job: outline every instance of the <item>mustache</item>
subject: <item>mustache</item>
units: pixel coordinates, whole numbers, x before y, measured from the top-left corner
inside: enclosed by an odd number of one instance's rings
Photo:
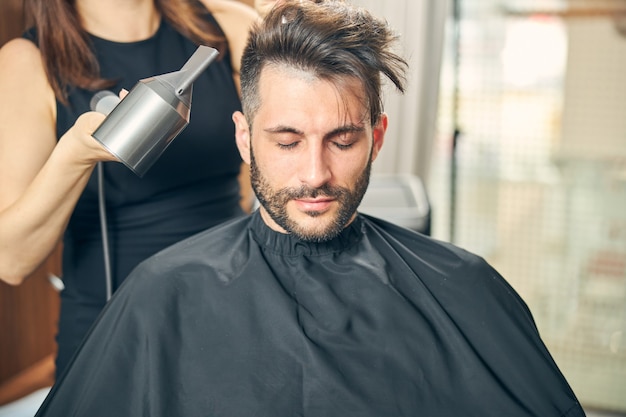
[[[304,185],[296,189],[290,188],[281,190],[280,194],[284,197],[291,199],[316,198],[318,197],[341,198],[347,191],[340,187],[333,187],[326,184],[320,187],[315,188]]]

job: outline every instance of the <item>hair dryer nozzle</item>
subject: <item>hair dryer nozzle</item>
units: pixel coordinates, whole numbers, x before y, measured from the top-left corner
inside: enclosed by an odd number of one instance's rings
[[[181,77],[175,89],[176,94],[179,95],[183,94],[192,84],[197,78],[210,64],[218,55],[218,51],[213,48],[201,45],[188,60],[180,70]]]

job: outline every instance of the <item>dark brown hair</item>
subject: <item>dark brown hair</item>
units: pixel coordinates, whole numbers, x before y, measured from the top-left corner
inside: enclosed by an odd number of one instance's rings
[[[89,36],[82,27],[75,6],[75,0],[25,0],[25,9],[29,20],[36,29],[38,46],[42,54],[44,67],[50,84],[57,98],[63,103],[67,102],[68,88],[72,86],[93,90],[104,88],[112,85],[113,81],[100,78],[98,64],[90,44]],[[208,44],[219,50],[222,57],[227,46],[225,37],[218,27],[210,23],[204,16],[209,11],[197,0],[155,0],[155,4],[163,19],[169,22],[172,26],[197,44]]]
[[[399,91],[403,92],[407,62],[392,50],[397,37],[384,20],[375,17],[366,10],[340,0],[292,1],[286,0],[281,4],[274,7],[261,23],[253,28],[243,54],[241,71],[242,103],[245,115],[250,125],[261,103],[258,91],[258,83],[263,68],[268,65],[285,65],[308,72],[321,79],[328,80],[339,86],[345,77],[357,79],[363,86],[365,104],[369,110],[370,122],[376,124],[382,112],[381,82],[383,75],[393,83]]]

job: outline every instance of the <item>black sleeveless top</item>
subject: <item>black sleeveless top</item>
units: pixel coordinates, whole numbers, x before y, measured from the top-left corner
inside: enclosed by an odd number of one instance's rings
[[[121,163],[108,161],[104,165],[107,223],[114,291],[138,263],[160,250],[186,237],[243,213],[239,206],[240,192],[237,180],[241,162],[235,143],[231,114],[241,106],[233,80],[230,59],[227,55],[213,62],[194,83],[189,124],[141,179]],[[106,290],[102,241],[98,208],[98,186],[95,170],[74,211],[64,236],[62,272],[65,288],[61,294],[61,310],[58,333],[57,376],[62,370],[106,302]],[[147,40],[130,43],[117,43],[91,36],[103,78],[118,80],[111,90],[117,94],[123,88],[130,91],[140,79],[179,70],[198,47],[163,20],[157,33]],[[95,92],[76,88],[70,91],[68,106],[57,101],[57,134],[60,138],[74,123],[79,115],[90,110],[89,103]],[[24,36],[33,40],[35,32],[31,31]]]

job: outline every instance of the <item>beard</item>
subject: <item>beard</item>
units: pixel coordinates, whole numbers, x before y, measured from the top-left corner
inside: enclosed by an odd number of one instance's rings
[[[369,184],[371,169],[371,152],[366,166],[355,182],[353,190],[343,187],[326,184],[318,188],[314,188],[304,185],[298,188],[288,188],[274,189],[260,171],[256,163],[252,149],[250,149],[250,168],[251,184],[257,198],[274,222],[290,234],[294,235],[301,240],[309,242],[322,242],[330,240],[338,236],[349,223],[361,202]],[[338,204],[338,208],[326,224],[320,219],[320,227],[306,227],[290,217],[287,211],[287,205],[290,200],[309,198],[315,198],[320,196],[333,198]],[[312,218],[319,217],[326,213],[316,211],[303,212]]]

